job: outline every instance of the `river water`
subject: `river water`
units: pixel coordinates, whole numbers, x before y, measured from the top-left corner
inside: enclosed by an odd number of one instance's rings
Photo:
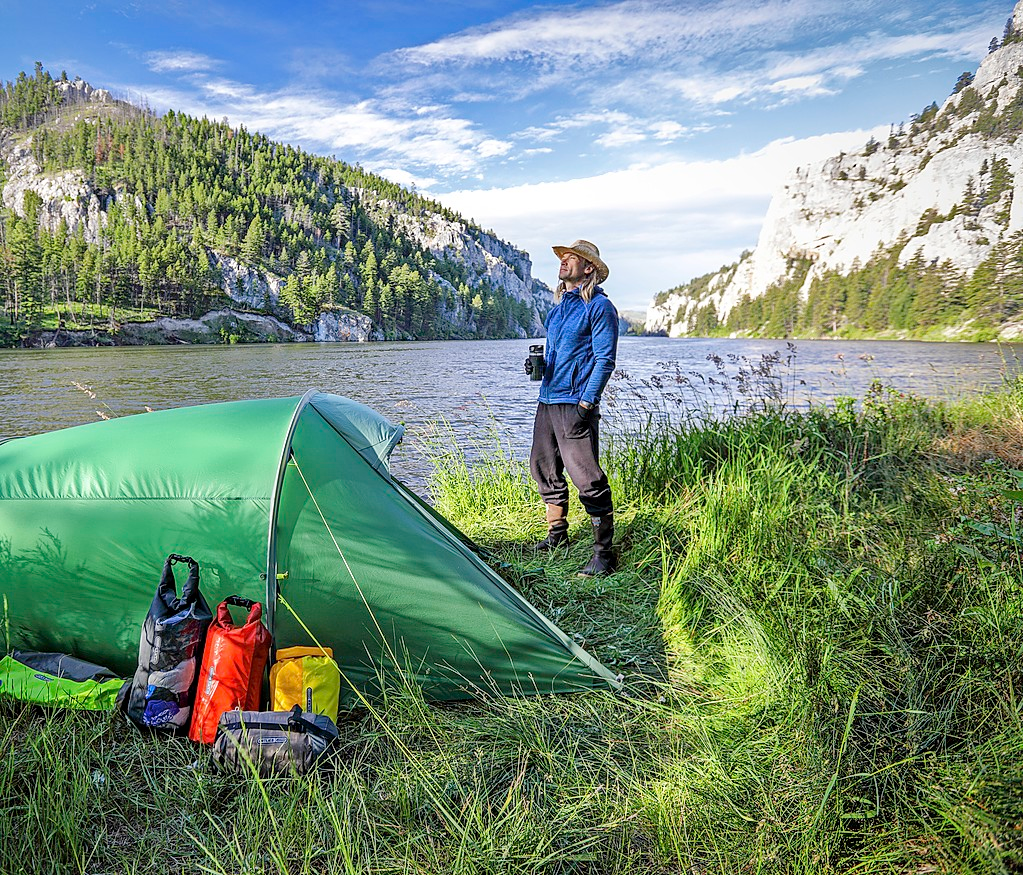
[[[100,418],[186,405],[251,398],[299,395],[312,388],[344,395],[371,406],[408,429],[407,437],[393,455],[393,471],[413,485],[421,485],[429,466],[423,449],[439,440],[456,441],[472,455],[498,437],[515,458],[527,457],[537,388],[521,370],[530,341],[509,341],[136,347],[0,351],[0,440],[91,422]],[[602,426],[625,428],[647,413],[675,418],[726,415],[770,394],[797,408],[843,396],[860,398],[875,379],[900,391],[946,400],[997,386],[1022,369],[1023,345],[865,341],[798,341],[761,340],[624,338],[619,342],[618,370],[609,387]],[[778,353],[775,363],[763,360]]]

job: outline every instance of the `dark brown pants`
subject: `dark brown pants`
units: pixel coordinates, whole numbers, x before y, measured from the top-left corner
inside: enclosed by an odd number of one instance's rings
[[[566,471],[579,492],[581,502],[590,516],[603,516],[613,511],[611,492],[607,477],[599,463],[599,413],[596,408],[587,420],[580,419],[575,404],[540,404],[536,413],[530,459],[530,470],[545,503],[564,507],[568,507],[569,491],[564,475]]]

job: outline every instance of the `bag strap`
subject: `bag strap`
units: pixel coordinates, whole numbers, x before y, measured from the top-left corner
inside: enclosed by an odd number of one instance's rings
[[[165,560],[157,591],[164,601],[177,598],[177,587],[172,567],[174,557],[174,553]]]
[[[192,605],[200,598],[199,591],[199,565],[193,558],[172,553],[166,558],[157,590],[157,597],[169,611],[178,611]],[[189,572],[187,580],[182,588],[180,599],[177,594],[177,587],[172,567],[175,562],[183,562],[189,564]]]
[[[198,564],[194,558],[175,553],[171,553],[168,557],[168,562],[172,563],[181,562],[191,565],[196,565]]]
[[[304,732],[314,735],[322,739],[329,741],[334,739],[337,736],[313,722],[308,720],[302,716],[303,713],[300,705],[295,705],[291,710],[288,721],[288,728],[293,731]]]
[[[255,605],[259,603],[236,594],[224,598],[224,603],[230,605],[250,609]]]
[[[195,603],[199,592],[199,565],[193,557],[172,553],[168,557],[165,567],[166,572],[170,573],[170,566],[176,562],[181,562],[189,565],[189,573],[186,581],[182,588],[181,603],[185,605]],[[170,579],[173,580],[173,574]]]
[[[242,712],[236,711],[225,712],[218,727],[218,735],[222,729],[232,731],[239,729],[269,730],[286,731],[313,735],[327,742],[332,741],[338,737],[336,730],[332,732],[303,717],[301,706],[295,705],[288,715],[286,724],[279,722],[267,722],[258,719],[247,720],[242,717]]]
[[[262,604],[257,601],[251,600],[235,594],[227,597],[222,603],[224,605],[234,606],[248,609],[249,613],[245,625],[260,621],[262,614]]]

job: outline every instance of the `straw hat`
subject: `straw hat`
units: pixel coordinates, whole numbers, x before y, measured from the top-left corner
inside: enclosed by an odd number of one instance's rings
[[[609,275],[609,269],[600,256],[598,248],[590,241],[579,239],[569,246],[552,246],[554,252],[560,260],[567,253],[573,253],[594,265],[596,269],[596,280],[598,284],[603,283]]]

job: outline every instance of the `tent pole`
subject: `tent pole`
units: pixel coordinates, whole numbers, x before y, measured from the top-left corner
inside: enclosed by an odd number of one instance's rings
[[[288,463],[292,455],[292,442],[299,418],[314,395],[319,394],[319,390],[310,389],[301,398],[295,408],[290,421],[279,459],[279,463],[272,492],[269,511],[266,568],[266,624],[273,637],[271,661],[276,657],[276,633],[275,626],[277,597],[279,589],[277,570],[277,521],[284,478]]]

